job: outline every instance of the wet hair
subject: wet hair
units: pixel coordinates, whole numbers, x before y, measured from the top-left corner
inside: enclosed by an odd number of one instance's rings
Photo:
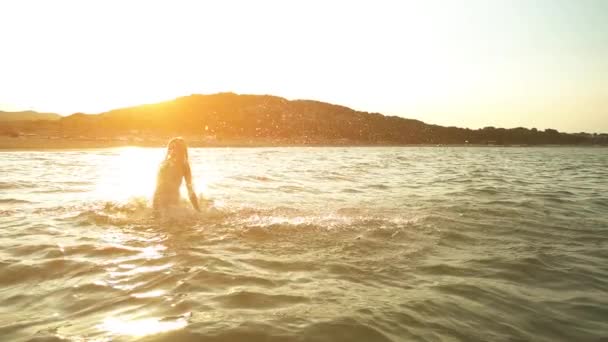
[[[169,159],[170,156],[172,151],[176,152],[178,156],[181,156],[184,161],[188,161],[188,152],[187,145],[183,138],[179,137],[175,137],[177,138],[173,138],[168,142],[167,147],[167,151],[166,155],[165,160]]]

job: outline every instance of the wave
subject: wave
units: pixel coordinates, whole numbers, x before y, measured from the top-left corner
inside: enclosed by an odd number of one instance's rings
[[[106,201],[86,203],[79,207],[56,207],[43,210],[47,212],[72,212],[61,219],[75,222],[79,225],[108,225],[137,227],[139,224],[143,227],[181,224],[192,227],[199,225],[212,225],[244,230],[257,228],[270,229],[310,228],[325,229],[351,229],[355,230],[378,229],[385,231],[390,228],[401,228],[417,223],[426,216],[408,216],[398,211],[382,212],[350,207],[318,211],[285,206],[280,206],[269,208],[263,208],[252,206],[233,206],[223,203],[219,205],[212,200],[201,198],[201,212],[196,212],[185,199],[179,205],[162,212],[160,217],[156,216],[147,198],[140,197],[131,199],[125,202],[114,202]]]
[[[0,204],[27,204],[36,203],[34,202],[33,202],[25,200],[12,198],[0,198]]]
[[[246,309],[271,309],[287,305],[291,305],[310,302],[310,298],[302,296],[298,296],[281,294],[267,294],[259,292],[245,291],[238,291],[223,295],[217,296],[211,299],[219,303],[224,307]]]
[[[87,189],[49,189],[47,190],[43,190],[33,191],[29,193],[32,194],[60,194],[79,193],[86,193],[90,191]]]
[[[22,189],[29,188],[34,188],[39,186],[39,184],[32,182],[17,180],[9,182],[1,181],[0,182],[0,190]]]

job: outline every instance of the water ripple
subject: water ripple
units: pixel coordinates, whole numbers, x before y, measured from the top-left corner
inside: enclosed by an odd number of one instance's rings
[[[607,338],[608,248],[608,151],[604,149],[569,148],[475,148],[385,147],[381,148],[315,148],[193,149],[190,154],[195,184],[203,202],[202,213],[193,213],[186,202],[161,221],[153,218],[149,203],[157,163],[164,151],[157,149],[117,149],[82,151],[0,153],[6,177],[0,183],[0,318],[0,336],[6,341],[234,341],[358,341],[473,341],[593,341]]]

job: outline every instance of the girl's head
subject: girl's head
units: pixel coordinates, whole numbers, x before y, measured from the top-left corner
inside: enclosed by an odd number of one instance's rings
[[[167,146],[167,150],[166,159],[176,159],[181,160],[188,161],[188,155],[187,146],[184,140],[180,137],[177,137],[170,140]]]

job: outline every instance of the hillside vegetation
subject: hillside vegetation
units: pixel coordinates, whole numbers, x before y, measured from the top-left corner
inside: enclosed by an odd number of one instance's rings
[[[308,100],[287,100],[280,97],[264,95],[239,95],[232,93],[220,93],[211,95],[191,95],[164,102],[119,109],[93,115],[77,113],[56,121],[20,125],[20,129],[28,131],[45,130],[55,130],[60,135],[83,135],[91,137],[129,135],[139,135],[143,137],[180,135],[203,137],[217,141],[243,139],[251,141],[262,140],[282,144],[298,143],[313,144],[362,144],[385,145],[424,144],[519,144],[527,145],[544,144],[595,144],[608,142],[608,136],[604,134],[565,134],[552,129],[541,130],[522,128],[509,129],[489,127],[475,130],[426,124],[420,121],[393,116],[358,111],[342,106]]]

